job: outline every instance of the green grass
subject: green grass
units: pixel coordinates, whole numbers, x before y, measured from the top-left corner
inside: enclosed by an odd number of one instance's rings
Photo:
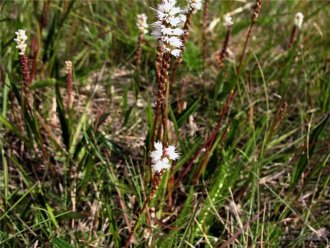
[[[170,142],[176,144],[181,155],[173,170],[164,177],[156,196],[149,205],[147,213],[138,217],[150,189],[148,155],[148,150],[153,122],[153,105],[157,88],[155,76],[156,41],[148,34],[143,46],[141,71],[135,71],[135,55],[138,32],[136,28],[136,15],[143,12],[147,14],[149,24],[155,20],[156,1],[129,0],[97,1],[11,1],[5,0],[0,3],[0,221],[0,247],[123,247],[135,221],[140,221],[135,232],[135,247],[329,247],[330,229],[329,199],[330,145],[330,34],[329,30],[330,6],[329,1],[264,1],[260,16],[253,29],[240,74],[236,71],[250,21],[251,11],[247,9],[233,16],[234,22],[232,37],[229,45],[230,55],[221,71],[214,65],[214,55],[220,51],[225,32],[221,16],[244,5],[243,1],[211,1],[208,18],[209,24],[217,18],[221,20],[207,36],[206,50],[207,58],[204,67],[202,60],[202,11],[193,16],[192,29],[183,60],[171,91],[170,119],[172,128]],[[35,103],[33,109],[19,108],[22,84],[18,53],[14,39],[18,28],[26,29],[30,44],[33,36],[41,45],[37,61],[37,75],[30,88]],[[67,111],[66,101],[65,60],[73,61],[75,102],[72,109]],[[292,49],[287,49],[292,28],[294,15],[299,11],[305,15],[302,31]],[[221,122],[218,132],[214,132],[226,102],[233,89],[236,94]],[[207,138],[214,134],[214,138],[208,148],[210,152],[202,152],[195,157]],[[40,21],[46,3],[49,2],[46,24],[40,33]],[[186,168],[188,173],[180,177]]]

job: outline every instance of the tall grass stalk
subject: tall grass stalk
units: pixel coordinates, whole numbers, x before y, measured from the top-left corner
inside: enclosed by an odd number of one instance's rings
[[[224,16],[224,25],[226,28],[226,35],[222,45],[222,48],[220,52],[216,58],[216,61],[218,65],[219,69],[220,69],[224,66],[223,62],[224,63],[225,56],[227,55],[227,51],[230,40],[232,30],[233,20],[232,22],[232,18],[233,17],[225,15],[227,16]]]
[[[207,43],[207,37],[206,39],[207,33],[208,18],[209,12],[209,8],[210,0],[204,0],[203,14],[202,23],[202,58],[203,66],[205,66],[205,63],[207,54],[207,47],[206,49]]]
[[[260,13],[262,5],[262,0],[256,0],[256,4],[255,4],[253,13],[251,18],[251,22],[247,33],[244,45],[243,50],[240,56],[239,60],[239,64],[237,68],[237,75],[241,74],[240,73],[243,61],[246,51],[247,47],[252,31],[252,29],[255,24],[256,23]]]

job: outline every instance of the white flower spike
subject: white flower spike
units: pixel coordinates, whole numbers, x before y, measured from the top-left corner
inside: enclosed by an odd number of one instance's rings
[[[296,13],[294,21],[294,24],[300,29],[302,27],[304,16],[301,12],[297,12],[299,13]]]
[[[152,35],[161,42],[165,51],[171,54],[176,57],[180,57],[181,53],[178,48],[181,48],[182,44],[181,36],[185,33],[182,27],[186,19],[181,8],[175,6],[177,2],[174,0],[165,0],[160,4],[159,4],[156,13],[158,19],[159,20],[152,24],[154,28]]]
[[[147,16],[143,13],[144,14],[138,14],[137,17],[137,25],[139,32],[143,34],[147,34],[148,32]]]
[[[180,157],[178,153],[174,150],[177,148],[173,145],[168,146],[168,147],[163,149],[162,143],[158,141],[154,143],[154,146],[155,150],[150,153],[150,157],[152,158],[152,169],[154,173],[159,173],[165,170],[169,170],[171,167],[171,161],[177,160]]]
[[[25,30],[21,29],[14,33],[17,35],[17,38],[13,40],[17,43],[16,49],[17,48],[18,48],[20,52],[19,51],[19,55],[24,55],[25,53],[26,47],[27,47],[26,43],[27,37],[25,32],[26,32]]]

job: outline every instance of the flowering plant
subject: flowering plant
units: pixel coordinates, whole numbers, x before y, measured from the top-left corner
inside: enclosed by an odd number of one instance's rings
[[[164,149],[162,143],[158,141],[154,143],[154,146],[155,150],[150,153],[150,156],[152,160],[152,169],[154,173],[161,173],[162,171],[170,169],[171,165],[170,161],[178,160],[177,159],[181,156],[175,151],[176,147],[173,145],[171,145]]]

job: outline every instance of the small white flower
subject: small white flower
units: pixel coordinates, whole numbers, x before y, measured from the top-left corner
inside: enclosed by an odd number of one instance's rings
[[[180,57],[182,51],[179,49],[175,49],[171,51],[171,54],[177,58]]]
[[[158,173],[162,171],[162,170],[166,170],[170,169],[171,165],[168,158],[165,157],[163,158],[152,165],[152,167],[153,171]]]
[[[179,15],[178,17],[173,17],[169,18],[168,22],[170,25],[175,27],[181,24],[182,23],[182,19]]]
[[[157,11],[157,15],[158,19],[162,21],[166,20],[166,19],[168,16],[169,15],[161,11]]]
[[[163,35],[174,35],[178,36],[183,35],[184,31],[182,29],[178,28],[172,29],[174,28],[163,28],[161,31]]]
[[[161,160],[163,154],[163,150],[162,143],[160,142],[155,142],[154,145],[155,150],[150,153],[150,157],[152,158],[152,163],[153,163],[157,164],[156,163]]]
[[[157,21],[155,22],[150,25],[156,28],[160,28],[163,27],[161,26],[166,27],[162,25],[162,21]]]
[[[157,39],[161,38],[162,36],[161,30],[156,29],[152,31],[151,35],[155,37]]]
[[[226,27],[229,27],[233,25],[233,20],[231,16],[227,14],[223,16],[224,21],[223,25]]]
[[[170,23],[172,18],[176,15],[180,13],[181,13],[181,9],[179,7],[175,7],[176,1],[165,1],[165,3],[158,5],[157,14],[158,19],[167,23]]]
[[[194,15],[197,11],[202,9],[202,0],[188,0],[188,7],[191,12],[192,10],[192,12]]]
[[[174,9],[175,3],[176,5],[176,0],[167,0],[162,4],[158,5],[158,10],[165,13],[169,13],[170,12],[173,7]]]
[[[181,14],[180,16],[179,14],[179,17],[181,21],[182,25],[183,24],[185,23],[187,18],[185,14]]]
[[[294,21],[294,24],[300,29],[303,23],[304,16],[301,12],[297,12],[299,13],[296,13]]]
[[[17,36],[17,38],[13,40],[17,43],[17,44],[16,48],[18,48],[20,52],[19,53],[20,55],[24,55],[25,53],[26,48],[27,46],[25,42],[26,42],[27,38],[27,37],[25,32],[27,31],[20,29],[15,33]]]
[[[181,39],[177,37],[173,36],[171,37],[166,40],[172,47],[179,48],[183,45]]]
[[[173,31],[172,30],[174,29],[170,28],[165,28],[167,27],[161,29],[161,33],[164,35],[171,35]]]
[[[157,39],[161,38],[162,36],[162,29],[161,25],[157,23],[153,23],[152,25],[154,26],[154,29],[151,34]]]
[[[178,153],[174,150],[177,148],[173,145],[167,146],[169,147],[163,149],[162,143],[158,141],[154,143],[154,148],[155,150],[150,153],[150,157],[152,158],[152,169],[154,173],[158,173],[162,171],[163,170],[167,170],[171,168],[171,161],[176,160],[180,157]],[[179,50],[178,50],[178,51],[182,52]]]
[[[179,36],[184,34],[184,30],[180,28],[176,28],[171,31],[173,31],[172,34],[173,35]]]
[[[177,148],[173,145],[171,145],[165,149],[165,155],[167,155],[168,156],[170,160],[175,160],[179,158],[180,157],[178,153],[174,150]]]
[[[137,26],[139,31],[144,34],[147,34],[148,32],[147,16],[143,13],[144,14],[138,14],[137,17]]]
[[[174,7],[169,11],[169,15],[172,16],[182,13],[180,12],[182,11],[180,7]]]
[[[155,149],[161,151],[162,151],[163,147],[161,142],[159,141],[157,142],[155,142],[154,145]]]

